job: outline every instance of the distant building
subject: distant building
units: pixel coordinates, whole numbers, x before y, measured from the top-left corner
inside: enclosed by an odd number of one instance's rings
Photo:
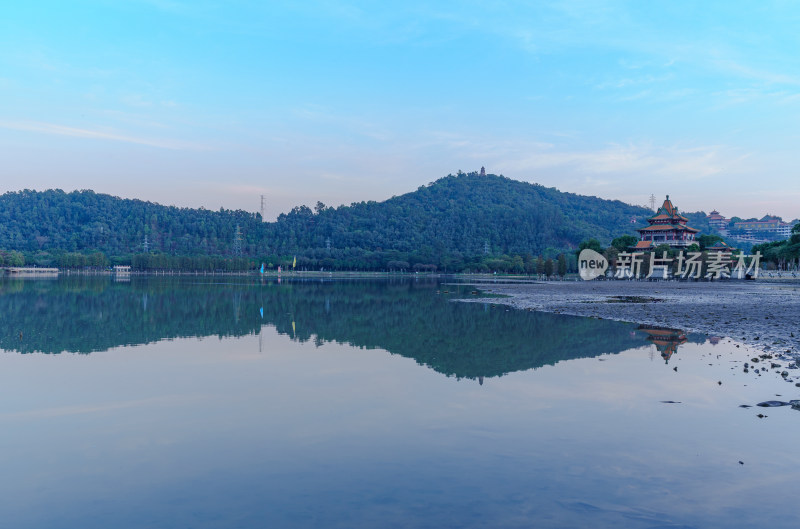
[[[486,176],[486,174],[485,167],[482,166],[480,170],[480,176]]]
[[[730,220],[721,215],[718,211],[714,210],[706,217],[710,226],[721,232],[726,231],[729,224]]]
[[[732,247],[723,241],[719,241],[710,247],[706,247],[706,251],[710,253],[715,253],[717,252],[725,254],[728,258],[735,250],[736,252],[737,248]]]
[[[757,221],[743,221],[734,223],[734,230],[741,232],[745,235],[753,237],[756,234],[761,234],[781,239],[786,239],[790,237],[792,228],[792,223],[787,223],[776,217],[767,216]]]
[[[695,235],[700,231],[686,225],[688,219],[679,214],[678,209],[672,204],[668,195],[660,208],[656,211],[655,215],[647,219],[649,226],[639,229],[640,240],[634,248],[638,251],[651,249],[663,244],[667,244],[673,248],[686,248],[695,242]]]

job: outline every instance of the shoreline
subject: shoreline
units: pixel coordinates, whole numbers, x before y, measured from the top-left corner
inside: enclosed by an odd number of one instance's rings
[[[669,282],[604,281],[513,283],[500,284],[480,281],[472,283],[475,287],[487,293],[509,296],[504,298],[494,298],[492,302],[526,310],[535,310],[553,313],[613,320],[678,329],[688,332],[702,333],[710,337],[728,337],[768,353],[789,355],[800,361],[800,280],[760,280],[754,281],[696,282]],[[477,302],[481,300],[467,298],[466,302]]]

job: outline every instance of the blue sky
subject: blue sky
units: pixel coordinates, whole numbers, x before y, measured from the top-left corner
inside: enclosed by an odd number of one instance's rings
[[[0,192],[30,188],[85,189],[187,207],[259,209],[261,193],[267,195],[267,217],[319,200],[331,205],[399,196],[449,173],[479,169],[568,191],[644,205],[651,193],[670,196],[683,211],[719,209],[724,215],[800,217],[800,126],[800,6],[792,2],[575,1],[571,2],[401,2],[269,2],[189,0],[74,0],[7,3],[0,23]]]

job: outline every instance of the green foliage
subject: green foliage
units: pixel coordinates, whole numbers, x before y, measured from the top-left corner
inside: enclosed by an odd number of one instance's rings
[[[623,235],[612,240],[611,246],[612,246],[621,252],[626,251],[630,248],[636,245],[640,238],[630,235]]]
[[[545,276],[550,277],[554,274],[555,269],[554,268],[554,264],[553,259],[549,258],[545,261],[544,272]]]
[[[715,229],[709,224],[707,215],[704,211],[690,213],[682,212],[680,214],[688,219],[687,225],[699,230],[700,233],[717,233]]]
[[[583,241],[579,244],[577,253],[585,249],[590,249],[595,251],[599,253],[603,253],[604,249],[600,242],[596,239],[592,238]]]
[[[717,243],[723,241],[722,237],[718,235],[701,235],[695,239],[699,244],[701,250],[705,250],[705,249],[713,246]]]
[[[66,193],[60,190],[37,192],[27,190],[0,196],[0,247],[23,251],[38,262],[68,262],[70,267],[94,266],[70,254],[103,253],[110,263],[127,264],[145,270],[176,266],[180,269],[206,270],[210,267],[244,269],[245,265],[233,260],[233,243],[238,225],[242,235],[242,254],[253,265],[264,262],[285,266],[297,255],[297,269],[373,270],[434,268],[451,272],[497,270],[519,273],[533,272],[533,261],[523,258],[528,254],[555,258],[562,252],[575,249],[582,240],[592,237],[601,242],[634,228],[629,219],[646,217],[647,210],[619,202],[577,195],[497,176],[460,173],[448,176],[412,192],[380,203],[371,201],[332,208],[318,201],[313,211],[308,206],[297,206],[273,223],[262,223],[259,215],[241,211],[176,208],[85,191]],[[221,260],[212,264],[196,260],[207,255]],[[145,236],[147,240],[150,258],[143,257]],[[490,255],[483,253],[488,240]]]
[[[260,216],[243,211],[192,209],[167,206],[136,200],[123,199],[90,191],[76,191],[69,193],[59,190],[39,192],[26,190],[0,195],[0,248],[9,248],[27,252],[48,251],[54,253],[73,253],[88,254],[95,251],[112,256],[129,255],[142,251],[146,234],[150,250],[180,255],[231,255],[236,226],[240,225],[244,240],[242,246],[246,255],[254,255],[265,250],[265,225],[260,222]]]
[[[794,234],[787,240],[769,242],[753,246],[751,253],[760,252],[762,255],[762,260],[767,263],[771,263],[780,268],[792,267],[796,269],[800,264],[800,234]]]
[[[558,258],[557,271],[558,275],[562,277],[566,276],[567,270],[567,260],[565,255],[561,254]]]
[[[653,249],[653,253],[655,253],[657,257],[661,257],[666,252],[668,256],[676,255],[677,251],[673,249],[669,244],[660,244]]]
[[[545,262],[544,258],[540,256],[537,260],[536,265],[536,273],[539,275],[543,275],[545,272]]]
[[[14,250],[10,251],[0,250],[0,266],[20,267],[25,265],[25,260],[24,255],[20,252]]]

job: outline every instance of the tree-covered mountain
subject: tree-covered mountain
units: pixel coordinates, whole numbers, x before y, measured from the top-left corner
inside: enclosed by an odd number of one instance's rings
[[[179,259],[188,256],[241,256],[249,258],[251,266],[260,261],[275,266],[297,260],[299,268],[402,269],[415,266],[452,270],[511,269],[522,272],[536,267],[532,256],[556,257],[560,252],[572,252],[583,239],[594,238],[607,245],[616,236],[634,233],[652,212],[625,203],[578,195],[498,176],[461,173],[450,175],[404,195],[381,202],[369,201],[331,208],[319,202],[314,210],[300,205],[271,223],[262,222],[259,215],[241,211],[179,208],[84,191],[66,193],[60,190],[11,192],[0,196],[0,245],[2,249],[24,251],[27,262],[80,267],[85,261],[63,257],[100,252],[121,262],[130,262],[139,268],[217,266],[214,261],[199,265],[197,260]]]
[[[125,255],[144,251],[145,237],[149,250],[181,255],[222,255],[230,253],[236,227],[240,224],[243,237],[243,250],[255,253],[257,242],[263,234],[260,216],[241,211],[180,208],[132,199],[124,199],[87,190],[66,193],[59,189],[40,192],[27,190],[0,195],[0,248],[32,252],[43,250],[60,250],[70,252],[100,251],[108,255]]]
[[[277,251],[288,251],[295,246],[305,249],[324,249],[328,238],[336,248],[362,248],[370,250],[394,250],[402,252],[425,252],[435,257],[445,253],[459,253],[466,256],[485,253],[487,244],[492,254],[542,254],[550,250],[554,254],[563,250],[576,248],[583,239],[590,237],[609,242],[613,237],[632,232],[635,226],[645,225],[644,218],[653,214],[648,210],[620,202],[561,192],[555,189],[513,180],[499,175],[462,174],[449,175],[413,192],[378,203],[371,201],[333,208],[318,204],[316,214],[306,207],[294,208],[288,215],[282,215],[269,231],[276,237]]]

